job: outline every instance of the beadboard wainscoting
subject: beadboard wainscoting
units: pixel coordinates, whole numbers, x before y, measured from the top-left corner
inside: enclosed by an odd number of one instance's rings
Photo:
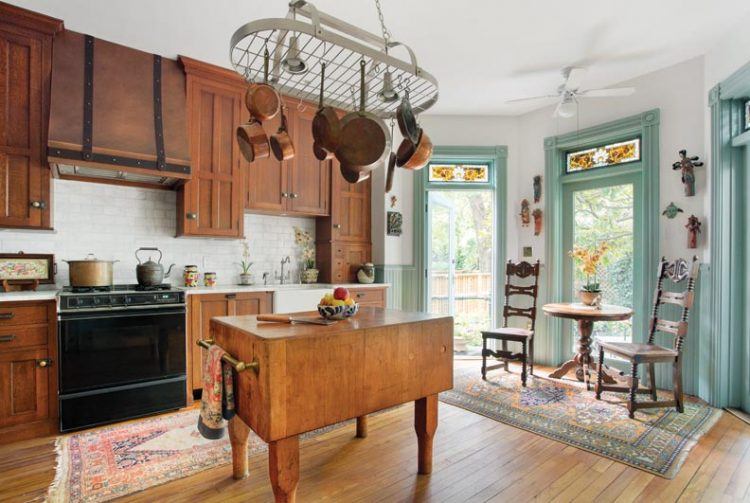
[[[99,259],[118,260],[114,267],[114,282],[119,283],[135,282],[136,259],[133,252],[140,247],[157,247],[163,252],[165,268],[172,263],[176,264],[168,281],[177,284],[181,281],[182,268],[187,264],[197,264],[201,272],[216,272],[219,284],[237,284],[243,247],[241,239],[175,238],[176,226],[176,193],[172,191],[109,185],[57,179],[53,181],[54,204],[53,219],[55,231],[0,230],[0,251],[7,253],[22,251],[29,253],[54,253],[57,264],[56,284],[63,285],[68,284],[68,268],[64,260],[81,259],[91,252]],[[262,273],[279,271],[281,257],[290,256],[293,282],[299,281],[294,275],[298,269],[298,252],[294,240],[294,227],[302,227],[315,237],[315,219],[245,214],[244,228],[249,247],[256,282],[262,282]]]
[[[406,311],[419,311],[420,307],[420,295],[419,291],[420,279],[415,265],[376,265],[376,282],[389,284],[386,307],[396,309],[400,309]]]

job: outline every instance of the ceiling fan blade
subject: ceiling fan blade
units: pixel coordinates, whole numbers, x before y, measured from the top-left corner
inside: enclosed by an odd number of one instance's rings
[[[509,100],[505,101],[506,104],[517,103],[528,103],[532,102],[548,100],[553,99],[559,99],[559,95],[544,95],[546,96],[541,96],[522,98]]]
[[[623,87],[625,88],[596,89],[588,90],[577,93],[577,96],[591,98],[619,97],[628,96],[632,95],[635,91],[635,88],[631,87]]]
[[[586,74],[587,74],[587,70],[584,68],[580,68],[574,67],[567,70],[567,77],[564,85],[566,90],[570,91],[574,91],[578,89],[582,84]]]

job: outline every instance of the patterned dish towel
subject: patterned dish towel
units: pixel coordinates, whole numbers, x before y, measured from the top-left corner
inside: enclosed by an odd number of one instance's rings
[[[222,357],[227,353],[216,344],[210,346],[203,368],[203,388],[200,413],[198,421],[198,429],[204,438],[213,440],[223,438],[226,428],[226,421],[230,419],[235,415],[233,385],[233,370],[230,364],[223,362]]]

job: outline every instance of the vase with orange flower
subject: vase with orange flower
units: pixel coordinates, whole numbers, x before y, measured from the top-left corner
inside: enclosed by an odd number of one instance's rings
[[[585,275],[586,280],[579,291],[579,297],[582,303],[586,305],[593,306],[599,305],[601,301],[601,286],[597,276],[597,272],[599,264],[609,248],[609,245],[603,240],[599,245],[589,248],[575,246],[569,254],[576,262],[580,271]]]

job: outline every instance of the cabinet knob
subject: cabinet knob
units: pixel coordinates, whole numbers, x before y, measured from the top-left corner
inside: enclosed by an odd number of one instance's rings
[[[225,298],[229,300],[234,299],[236,298],[236,294],[232,294],[234,293],[230,294],[226,294],[225,297]]]
[[[46,202],[44,201],[30,201],[30,206],[35,209],[45,209],[46,207]]]
[[[299,194],[295,193],[291,193],[290,196],[290,197],[294,199],[299,197]]]
[[[197,220],[198,216],[198,214],[197,213],[189,212],[187,213],[186,214],[186,219],[191,220]]]
[[[339,229],[341,228],[341,224],[333,224],[332,228],[333,227],[335,229]]]
[[[51,366],[52,362],[52,360],[50,359],[39,359],[41,360],[37,360],[37,365],[42,368],[45,368]]]
[[[290,196],[290,194],[286,192],[282,192],[281,194],[282,198],[289,198]]]

